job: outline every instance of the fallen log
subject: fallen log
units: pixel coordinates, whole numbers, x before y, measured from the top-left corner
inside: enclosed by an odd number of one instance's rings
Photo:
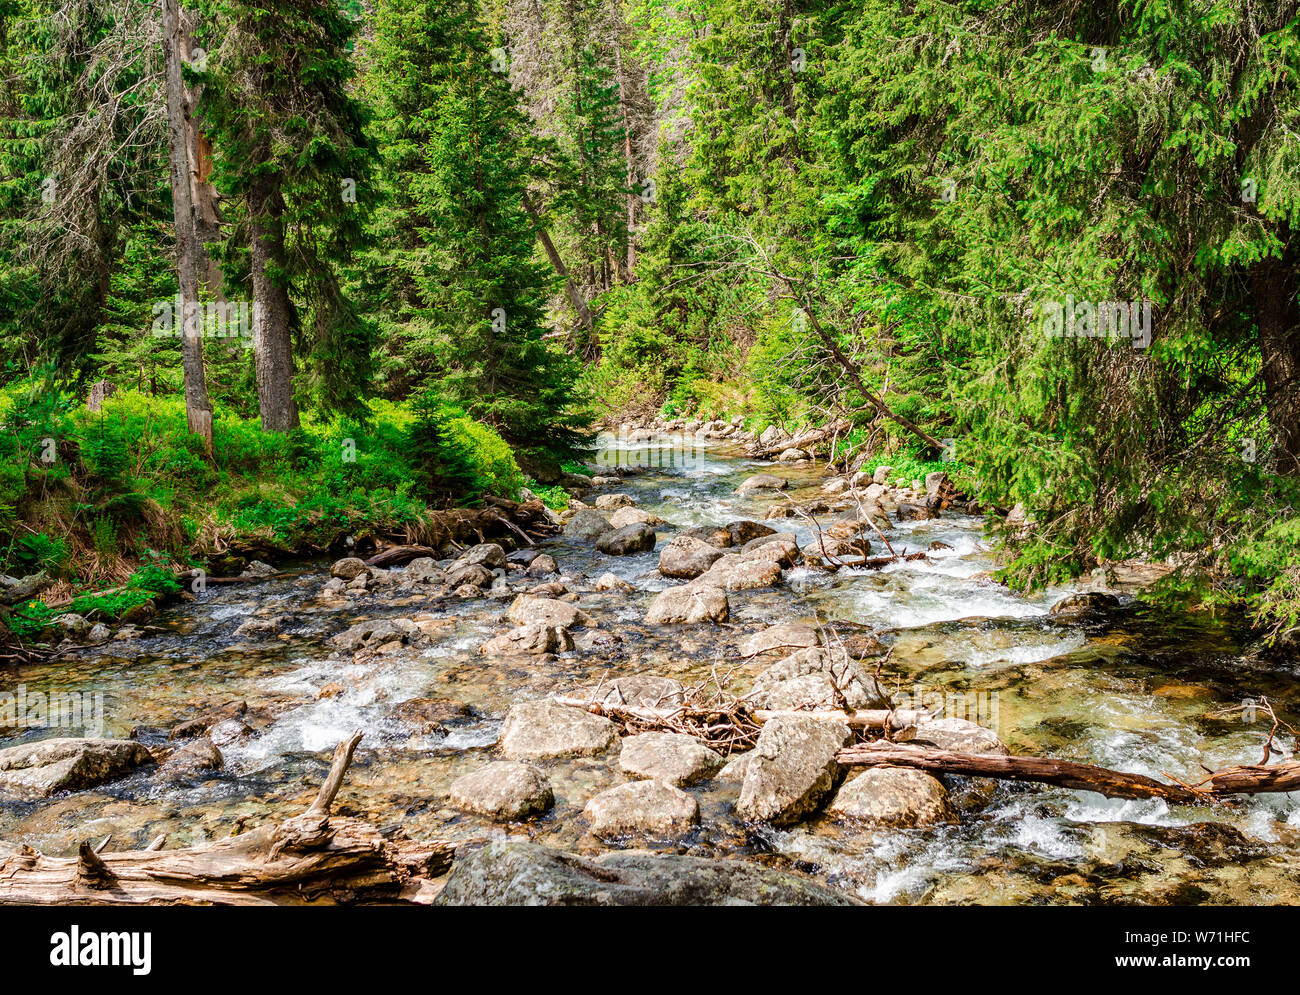
[[[1139,774],[1116,771],[1100,766],[1046,758],[973,754],[926,749],[913,745],[880,741],[847,747],[838,754],[838,761],[846,766],[907,767],[937,774],[951,774],[1046,784],[1089,791],[1120,799],[1162,799],[1174,804],[1204,804],[1224,800],[1233,795],[1300,790],[1300,761],[1273,765],[1240,765],[1216,771],[1195,784],[1167,783]]]
[[[109,853],[83,842],[76,857],[49,857],[26,845],[0,844],[0,905],[252,905],[429,904],[441,888],[435,879],[449,870],[454,849],[447,843],[412,841],[399,832],[388,836],[361,820],[329,814],[362,733],[358,732],[336,747],[331,768],[314,801],[303,814],[218,841],[170,851],[161,849],[164,839],[156,839],[144,850]]]
[[[747,455],[752,458],[765,459],[778,454],[788,448],[802,449],[823,441],[829,437],[845,433],[851,429],[849,421],[840,419],[821,428],[808,431],[797,436],[772,445],[765,446],[757,444],[749,448]]]
[[[400,545],[389,547],[366,559],[365,563],[370,566],[386,568],[408,564],[413,560],[422,557],[436,557],[438,553],[434,549],[421,545]]]

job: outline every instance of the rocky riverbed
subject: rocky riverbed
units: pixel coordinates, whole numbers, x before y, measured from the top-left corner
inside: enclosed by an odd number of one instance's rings
[[[1231,807],[1171,808],[1161,801],[1113,801],[1085,792],[933,777],[904,769],[845,770],[834,757],[854,734],[843,724],[790,713],[764,723],[755,743],[709,744],[677,731],[640,732],[553,699],[564,696],[663,709],[706,687],[784,712],[894,704],[944,716],[908,731],[917,741],[967,752],[1013,751],[1195,780],[1202,767],[1257,761],[1269,723],[1216,712],[1266,695],[1290,721],[1297,703],[1292,670],[1246,653],[1226,626],[1206,619],[1151,617],[1103,579],[1020,598],[994,582],[978,510],[939,479],[898,482],[887,473],[827,479],[795,450],[776,463],[745,459],[732,426],[603,437],[594,472],[555,539],[524,550],[489,542],[381,570],[354,558],[303,566],[256,583],[217,587],[97,646],[0,677],[0,692],[68,697],[98,712],[79,724],[0,723],[0,840],[62,854],[109,835],[118,850],[167,834],[170,847],[219,837],[300,811],[314,794],[334,745],[359,728],[365,735],[335,810],[417,838],[453,840],[461,852],[442,901],[532,900],[937,903],[1291,903],[1300,900],[1300,807],[1290,795],[1260,796]],[[52,742],[87,736],[118,742]]]

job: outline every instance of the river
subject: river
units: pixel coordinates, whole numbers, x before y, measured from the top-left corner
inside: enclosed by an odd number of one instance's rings
[[[1132,605],[1108,621],[1062,623],[1047,612],[1072,586],[1020,598],[986,576],[994,564],[978,518],[945,516],[939,520],[901,523],[886,534],[895,548],[916,550],[943,543],[926,561],[903,562],[875,572],[788,570],[779,587],[732,593],[729,624],[646,627],[640,623],[654,593],[673,583],[657,574],[657,552],[610,558],[586,542],[560,539],[545,544],[598,627],[560,656],[487,659],[476,648],[504,628],[509,599],[432,599],[382,588],[357,599],[321,599],[328,563],[299,564],[283,576],[253,584],[209,587],[196,601],[165,609],[145,638],[111,643],[3,676],[4,687],[103,698],[102,735],[160,741],[167,727],[233,700],[247,701],[251,736],[222,748],[225,768],[211,777],[170,783],[149,769],[101,788],[34,802],[0,802],[0,839],[71,854],[82,840],[113,836],[113,850],[143,845],[162,832],[175,848],[302,810],[328,766],[330,748],[357,728],[365,733],[337,808],[414,836],[470,844],[510,834],[588,854],[645,841],[596,840],[587,832],[581,810],[591,795],[628,779],[607,756],[543,762],[557,802],[544,817],[503,827],[449,807],[448,785],[493,756],[503,717],[514,701],[573,690],[609,677],[650,672],[688,683],[705,680],[717,662],[733,667],[739,638],[773,623],[802,619],[869,627],[894,645],[884,685],[988,724],[1015,753],[1056,757],[1193,781],[1208,767],[1258,761],[1269,725],[1264,716],[1210,714],[1266,694],[1288,720],[1298,709],[1295,674],[1251,665],[1228,626],[1208,618],[1155,616]],[[999,785],[989,806],[954,825],[920,829],[862,829],[816,819],[788,830],[741,823],[731,811],[739,786],[707,781],[695,788],[702,824],[689,838],[651,847],[792,865],[871,902],[909,904],[992,903],[1151,904],[1300,902],[1300,807],[1292,795],[1257,796],[1232,807],[1172,808],[1160,801],[1119,801],[1066,789]],[[672,524],[659,530],[660,545],[678,528],[765,517],[774,494],[735,495],[738,482],[773,465],[749,460],[728,446],[663,439],[631,445],[603,436],[598,463],[641,468],[617,488]],[[435,615],[439,633],[433,644],[355,661],[326,645],[327,638],[363,618]],[[417,697],[454,698],[471,710],[439,732],[422,733],[393,714],[394,704]],[[798,498],[817,496],[820,479],[812,468],[780,469]],[[609,570],[633,584],[635,592],[595,592],[592,581]],[[6,729],[0,746],[80,730]],[[279,632],[236,637],[241,622],[280,617]],[[796,517],[778,523],[809,543],[809,527]],[[741,688],[760,668],[740,664],[735,677]]]

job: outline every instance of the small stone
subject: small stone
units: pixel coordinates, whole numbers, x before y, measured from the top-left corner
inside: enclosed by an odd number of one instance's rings
[[[795,649],[821,645],[821,636],[817,628],[807,623],[799,622],[791,622],[773,626],[744,638],[737,646],[741,657],[750,657],[761,653],[779,649]]]
[[[658,568],[662,576],[678,578],[694,578],[703,574],[719,559],[724,555],[723,550],[714,545],[688,535],[680,535],[675,537],[661,550]]]
[[[593,619],[571,603],[550,598],[521,595],[512,603],[507,616],[509,620],[516,625],[537,624],[567,628],[593,625]]]
[[[331,576],[350,581],[369,569],[361,558],[354,557],[347,557],[334,562],[330,569]]]
[[[614,529],[609,521],[597,512],[592,510],[579,510],[566,522],[563,528],[563,534],[567,537],[592,540]]]
[[[635,590],[634,586],[611,572],[606,572],[597,579],[594,586],[597,591],[614,591],[627,593]]]
[[[559,569],[556,560],[550,554],[539,554],[529,564],[526,571],[529,576],[543,576],[558,573]]]
[[[174,751],[166,760],[159,772],[160,777],[168,780],[190,778],[221,769],[224,764],[224,758],[214,743],[209,738],[198,738],[186,743]]]
[[[572,648],[573,642],[567,630],[561,626],[532,623],[517,628],[492,638],[480,646],[478,651],[479,655],[493,655],[519,653],[540,654],[563,652]]]
[[[641,524],[656,526],[666,524],[665,520],[642,509],[633,507],[623,507],[614,512],[609,519],[611,526],[616,529],[620,529],[630,525]]]
[[[491,570],[505,567],[507,561],[505,550],[501,545],[494,543],[482,543],[468,548],[458,556],[452,566],[453,571],[456,566],[476,564]]]

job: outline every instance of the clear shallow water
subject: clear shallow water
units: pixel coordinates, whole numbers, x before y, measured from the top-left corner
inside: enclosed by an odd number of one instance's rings
[[[365,737],[339,801],[343,810],[421,837],[477,842],[506,832],[585,852],[618,844],[590,837],[580,813],[590,795],[626,780],[611,757],[546,762],[558,802],[551,814],[526,824],[501,828],[448,807],[450,781],[493,758],[502,719],[512,702],[563,691],[621,674],[652,673],[701,682],[719,660],[742,691],[764,665],[736,663],[735,642],[765,624],[811,617],[878,629],[894,646],[885,681],[901,695],[980,718],[1018,752],[1092,762],[1136,772],[1195,780],[1205,766],[1258,761],[1265,725],[1211,718],[1208,713],[1266,693],[1293,723],[1298,699],[1290,676],[1244,668],[1229,633],[1198,619],[1152,619],[1133,612],[1111,627],[1059,624],[1046,611],[1069,587],[1018,597],[985,576],[993,565],[976,518],[905,523],[886,534],[899,552],[945,543],[927,562],[901,563],[876,572],[791,570],[777,589],[733,593],[730,625],[646,629],[639,624],[653,593],[673,583],[657,575],[657,552],[619,558],[600,555],[590,544],[562,539],[547,544],[605,642],[548,659],[486,660],[475,650],[504,628],[508,600],[440,600],[383,590],[353,601],[320,600],[325,565],[306,568],[295,578],[219,588],[158,618],[165,632],[0,677],[0,688],[102,693],[105,736],[126,736],[139,727],[166,727],[232,700],[247,701],[253,736],[224,750],[226,769],[206,781],[168,785],[148,771],[101,789],[34,803],[0,803],[0,837],[67,854],[83,839],[113,834],[115,848],[142,844],[164,831],[174,847],[298,812],[313,796],[334,744],[359,728]],[[1068,790],[999,786],[990,806],[951,828],[867,831],[817,821],[787,831],[742,825],[730,814],[737,787],[708,783],[696,788],[704,825],[677,849],[790,862],[874,902],[992,902],[1148,903],[1300,901],[1300,807],[1293,796],[1259,796],[1231,809],[1171,809],[1162,802],[1124,802]],[[658,530],[661,544],[678,528],[763,517],[787,496],[734,494],[741,479],[774,466],[743,459],[723,445],[666,439],[647,445],[609,441],[597,462],[646,468],[615,487],[672,524]],[[327,637],[364,618],[425,614],[439,622],[434,645],[357,660],[326,645]],[[394,706],[416,696],[455,699],[471,710],[442,733],[422,733],[394,715]],[[800,499],[820,493],[814,468],[777,468]],[[281,633],[236,638],[235,627],[255,616],[282,616]],[[593,592],[590,581],[609,570],[636,586],[632,594]],[[4,730],[2,745],[82,730]],[[814,535],[802,518],[768,522],[808,543]]]

